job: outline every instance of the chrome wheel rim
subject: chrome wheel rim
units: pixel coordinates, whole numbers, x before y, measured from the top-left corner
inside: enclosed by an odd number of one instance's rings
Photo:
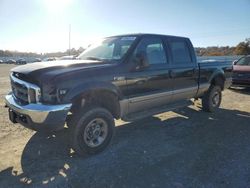
[[[212,98],[212,103],[214,107],[218,106],[218,105],[220,101],[220,96],[219,92],[215,92]]]
[[[96,118],[89,122],[85,128],[83,138],[84,136],[84,141],[88,146],[93,148],[96,147],[100,146],[105,140],[107,136],[108,130],[108,125],[106,121],[101,118]]]

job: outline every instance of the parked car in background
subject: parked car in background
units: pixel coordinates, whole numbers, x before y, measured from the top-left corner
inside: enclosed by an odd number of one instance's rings
[[[250,87],[250,55],[246,56],[245,56],[234,62],[233,68],[232,85],[232,86],[249,87]]]
[[[59,60],[71,60],[76,59],[76,56],[72,55],[70,56],[63,56],[58,59]]]
[[[43,59],[43,61],[56,61],[56,58],[54,57],[51,57]]]
[[[35,58],[34,62],[41,62],[42,61],[41,58]]]
[[[22,58],[21,58],[17,60],[15,64],[18,65],[20,65],[27,64],[26,60]]]
[[[31,60],[28,62],[31,63],[41,62],[43,60],[40,58],[35,58]]]
[[[3,64],[4,63],[3,60],[0,60],[0,64]]]
[[[15,64],[17,62],[13,59],[10,59],[5,62],[8,64]]]

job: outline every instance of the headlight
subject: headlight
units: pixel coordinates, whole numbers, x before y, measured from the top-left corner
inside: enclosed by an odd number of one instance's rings
[[[30,88],[28,91],[29,104],[30,103],[36,103],[36,94],[35,90]]]
[[[29,103],[39,103],[41,100],[41,93],[40,89],[36,88],[29,88],[28,91],[28,95]]]

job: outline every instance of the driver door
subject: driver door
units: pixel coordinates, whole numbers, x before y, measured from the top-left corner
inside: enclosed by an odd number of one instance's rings
[[[151,108],[163,105],[171,102],[172,96],[173,84],[171,79],[169,76],[168,66],[169,67],[168,61],[166,53],[166,48],[161,37],[156,36],[148,37],[148,36],[141,39],[134,52],[134,57],[138,53],[142,52],[145,56],[148,66],[142,69],[134,70],[130,72],[127,76],[127,92],[129,100],[129,113],[141,111]]]

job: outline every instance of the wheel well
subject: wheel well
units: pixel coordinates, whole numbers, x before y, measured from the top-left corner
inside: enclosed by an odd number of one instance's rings
[[[218,75],[214,77],[211,82],[212,85],[216,85],[221,87],[221,90],[225,89],[224,88],[224,84],[225,80],[224,76],[220,75]]]
[[[76,112],[80,109],[90,105],[99,106],[104,108],[110,111],[114,118],[119,119],[120,117],[120,107],[118,97],[117,95],[110,91],[102,90],[92,90],[81,94],[73,99],[73,101],[72,110],[71,108],[72,113]]]

